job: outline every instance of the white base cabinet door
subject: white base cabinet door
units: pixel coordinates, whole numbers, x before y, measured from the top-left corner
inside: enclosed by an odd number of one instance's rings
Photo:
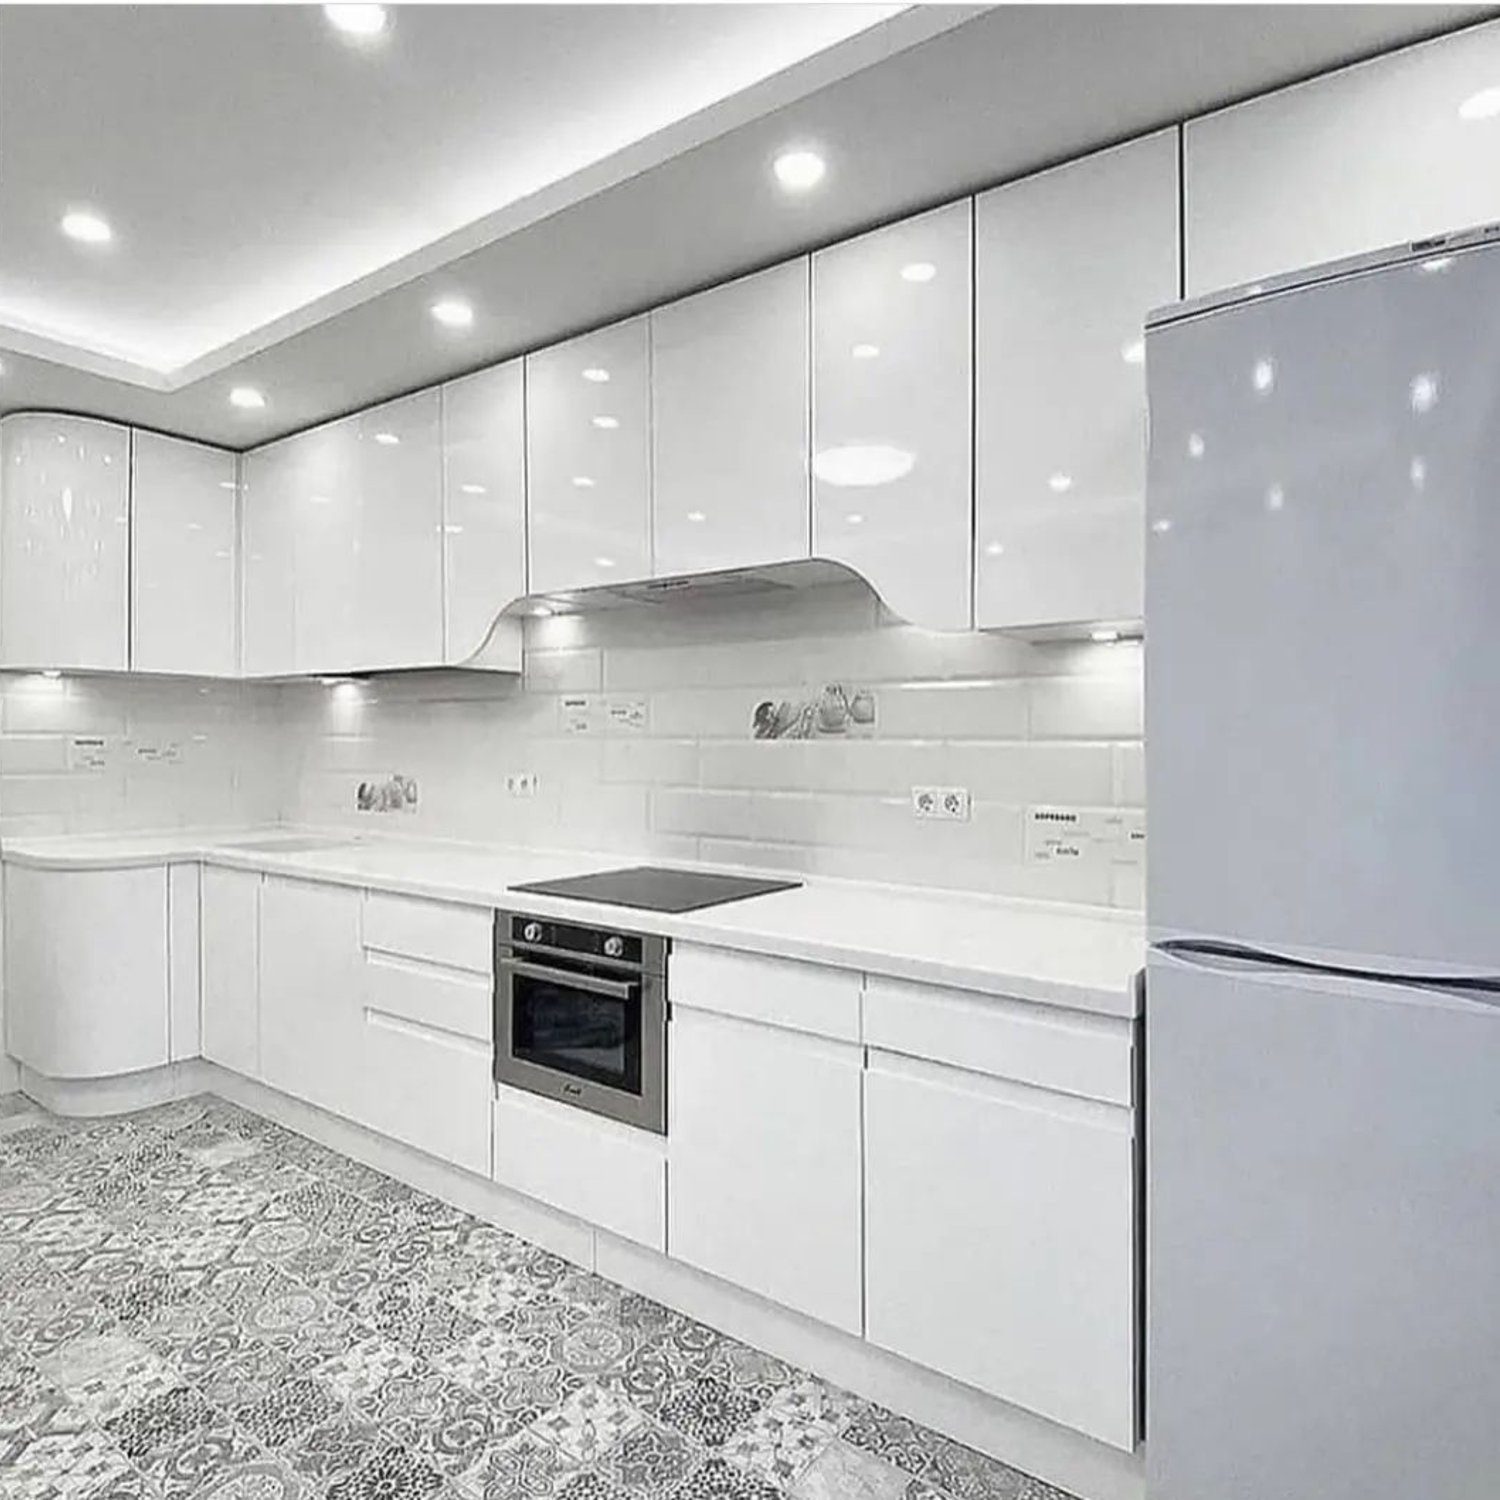
[[[201,1049],[204,1057],[230,1070],[254,1078],[260,1078],[259,950],[261,874],[251,871],[205,866],[202,871],[200,929],[201,953]]]
[[[674,1005],[669,1038],[668,1254],[691,1265],[852,1334],[862,1330],[860,1118],[862,1055],[860,1047]]]
[[[1135,1442],[1133,1146],[1130,1111],[876,1052],[865,1082],[867,1338],[884,1349],[1127,1451]]]
[[[361,996],[363,961],[360,931],[361,892],[352,889],[267,876],[261,892],[260,957],[260,1031],[262,1077],[267,1084],[347,1118],[360,1120]]]

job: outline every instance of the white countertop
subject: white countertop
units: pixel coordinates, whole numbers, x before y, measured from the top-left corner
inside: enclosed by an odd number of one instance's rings
[[[1134,975],[1145,963],[1144,927],[1139,915],[1094,907],[1002,899],[890,885],[810,877],[801,887],[695,912],[668,914],[510,891],[517,884],[648,862],[626,856],[424,841],[379,834],[361,836],[281,826],[277,828],[213,830],[6,840],[1,851],[7,863],[47,869],[117,869],[195,861],[608,926],[689,941],[1120,1016],[1136,1014]]]

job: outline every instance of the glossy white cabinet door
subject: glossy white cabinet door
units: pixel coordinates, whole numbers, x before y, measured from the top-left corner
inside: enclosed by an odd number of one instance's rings
[[[12,668],[61,668],[123,671],[128,667],[129,481],[130,433],[125,427],[84,418],[47,414],[16,414],[0,421],[0,664]]]
[[[356,428],[354,557],[357,597],[351,652],[352,665],[364,669],[438,665],[443,661],[441,396],[435,388],[360,413],[353,421]]]
[[[202,869],[201,902],[201,1048],[204,1057],[233,1071],[255,1078],[260,1078],[259,947],[261,874],[255,872],[209,866]]]
[[[675,1006],[669,1043],[668,1244],[672,1256],[780,1304],[858,1335],[862,1324],[860,1102],[863,1052],[853,1045]]]
[[[809,554],[808,397],[809,263],[803,258],[675,303],[651,313],[654,572],[661,577],[806,558]]]
[[[362,1111],[363,959],[360,930],[361,893],[355,889],[268,877],[261,889],[260,960],[260,1036],[262,1077],[267,1084],[350,1119],[359,1119]]]
[[[525,440],[524,365],[520,360],[481,371],[442,387],[445,588],[445,660],[456,665],[472,657],[483,647],[502,608],[526,594]]]
[[[1500,118],[1469,102],[1500,87],[1500,24],[1491,23],[1348,68],[1194,121],[1185,126],[1186,274],[1188,294],[1194,296],[1329,260],[1500,219]]]
[[[167,873],[165,867],[119,870],[45,870],[6,864],[4,888],[4,953],[7,1049],[19,1062],[49,1077],[63,1079],[101,1078],[162,1066],[169,1061],[169,1013]]]
[[[916,624],[948,629],[967,629],[972,621],[972,347],[971,202],[965,200],[819,252],[813,258],[813,549],[816,556],[846,563],[861,573],[895,613]]]
[[[1145,314],[1178,296],[1177,132],[1168,130],[983,194],[976,203],[976,625],[998,629],[1105,621],[1126,622],[1142,618],[1146,410],[1142,338]]]
[[[242,460],[241,479],[242,632],[241,669],[246,677],[291,675],[297,671],[297,520],[311,500],[299,483],[301,460],[300,440],[288,439],[246,454]]]
[[[547,594],[649,577],[651,573],[649,435],[650,414],[648,320],[643,316],[526,357],[530,592]]]
[[[865,1251],[868,1339],[880,1347],[1125,1450],[1135,1437],[1133,1149],[1129,1111],[874,1052],[865,1082]]]
[[[232,677],[238,672],[237,623],[237,477],[234,453],[137,429],[133,436],[132,474],[133,492],[133,621],[131,666],[141,672]]]

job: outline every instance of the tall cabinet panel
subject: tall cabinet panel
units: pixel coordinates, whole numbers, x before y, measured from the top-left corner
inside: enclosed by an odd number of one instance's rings
[[[133,474],[132,668],[142,672],[234,677],[238,671],[237,512],[236,458],[232,452],[138,430],[134,435]]]
[[[529,461],[530,590],[534,593],[565,591],[651,576],[648,319],[638,318],[527,357],[527,437]]]
[[[815,555],[847,563],[864,575],[897,615],[933,628],[964,629],[972,624],[972,346],[971,203],[965,200],[830,248],[813,256],[814,361],[813,544]]]
[[[46,414],[17,414],[0,421],[0,654],[0,667],[123,671],[128,667],[129,481],[130,433],[125,427],[83,418]]]
[[[809,263],[803,258],[681,301],[652,313],[653,536],[655,574],[669,576],[805,558],[809,552],[808,407]]]
[[[443,661],[441,400],[438,389],[431,389],[360,413],[356,419],[354,521],[351,564],[357,591],[349,662],[357,668],[370,669],[433,665]]]
[[[241,669],[246,676],[291,675],[297,671],[297,590],[296,586],[297,520],[311,502],[299,482],[302,463],[300,439],[289,439],[248,453],[242,461],[242,640]]]
[[[1492,23],[1378,58],[1191,122],[1185,126],[1186,270],[1188,295],[1194,296],[1392,244],[1500,220],[1500,122],[1492,109],[1500,71],[1500,24]]]
[[[976,316],[977,508],[976,624],[1000,628],[1102,621],[1134,621],[1142,618],[1146,410],[1142,338],[1145,314],[1178,296],[1177,132],[1169,130],[985,193],[976,200]]]
[[[445,660],[456,665],[474,656],[484,645],[500,609],[526,594],[526,490],[523,362],[517,360],[445,385],[442,390],[445,595]]]

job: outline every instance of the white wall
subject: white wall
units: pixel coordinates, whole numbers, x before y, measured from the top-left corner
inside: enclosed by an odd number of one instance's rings
[[[1034,646],[997,637],[937,634],[890,622],[864,585],[852,584],[732,603],[660,605],[527,622],[525,686],[461,673],[413,674],[333,687],[311,684],[285,689],[282,706],[285,752],[299,757],[284,814],[297,821],[383,827],[402,832],[684,858],[984,891],[1140,906],[1141,873],[1102,857],[1044,867],[1025,861],[1023,809],[1036,803],[1138,808],[1142,805],[1141,654],[1138,644]],[[874,690],[877,723],[869,736],[770,742],[751,738],[756,703],[813,698],[831,681]],[[354,812],[356,785],[399,772],[417,777],[421,796],[416,813],[373,816]],[[975,800],[968,823],[918,822],[909,809],[911,786],[967,785]],[[535,799],[517,799],[506,792],[505,775],[525,770],[540,777]],[[645,726],[635,730],[613,720],[609,711],[644,708]]]

